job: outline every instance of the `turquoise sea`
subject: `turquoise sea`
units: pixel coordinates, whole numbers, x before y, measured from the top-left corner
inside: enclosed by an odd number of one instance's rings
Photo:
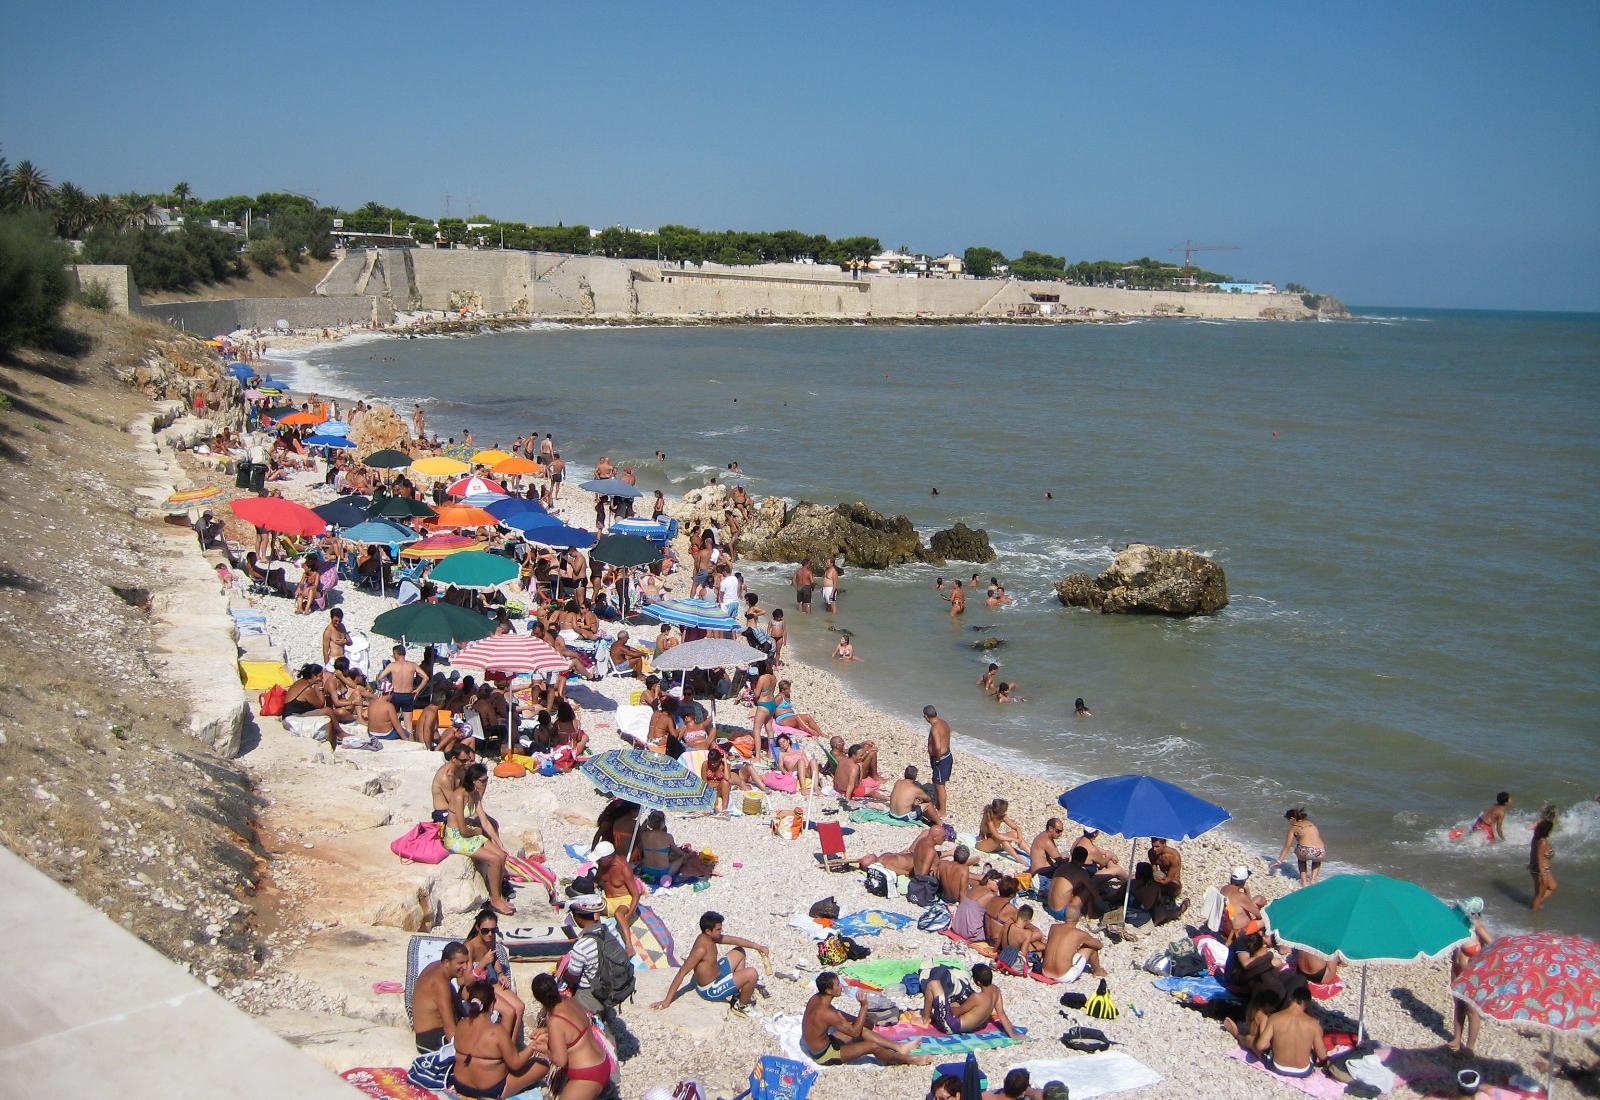
[[[927,534],[958,519],[988,529],[1001,556],[995,564],[848,574],[836,625],[853,631],[863,661],[840,671],[857,692],[908,718],[933,701],[974,748],[1062,779],[1149,770],[1230,807],[1235,835],[1275,856],[1286,806],[1305,802],[1324,832],[1334,864],[1415,877],[1446,897],[1483,894],[1493,929],[1545,926],[1600,935],[1600,316],[1373,309],[1348,322],[1286,324],[1175,321],[1083,326],[542,328],[459,339],[382,339],[318,350],[297,363],[299,388],[423,404],[434,430],[503,444],[522,431],[551,432],[574,465],[589,466],[603,453],[636,469],[642,485],[684,491],[736,459],[754,491],[827,502],[858,500],[908,516]],[[1129,540],[1196,548],[1225,565],[1233,602],[1217,616],[1182,621],[1104,616],[1060,607],[1050,584],[1072,570],[1099,571]],[[1528,913],[1527,821],[1547,801],[1564,811],[1555,840],[1560,891],[1544,915]],[[933,580],[976,572],[1000,577],[1017,604],[999,611],[972,604],[964,624],[952,625]],[[999,659],[1027,702],[1001,708],[980,697],[974,625],[1006,640]],[[1516,798],[1511,843],[1499,849],[1448,839],[1502,789]],[[830,641],[820,614],[795,632],[802,651],[821,660]],[[750,583],[770,600],[784,598],[784,571],[754,565]],[[1096,717],[1073,720],[1073,697],[1084,696]]]

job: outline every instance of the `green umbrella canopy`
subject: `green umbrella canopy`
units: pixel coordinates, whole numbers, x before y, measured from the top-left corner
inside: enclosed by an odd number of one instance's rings
[[[422,502],[408,498],[389,496],[373,500],[368,510],[369,516],[393,519],[430,518],[438,514],[432,507]]]
[[[662,554],[660,549],[642,537],[630,535],[607,535],[598,540],[590,553],[590,557],[609,565],[627,567],[649,564],[661,560]]]
[[[372,468],[383,469],[399,469],[410,465],[413,460],[411,456],[397,449],[390,448],[377,451],[368,455],[361,460],[362,464]]]
[[[448,557],[433,567],[429,577],[435,584],[483,588],[491,587],[516,578],[519,570],[516,562],[500,555],[482,551],[464,551]]]
[[[1466,916],[1416,884],[1375,874],[1337,874],[1269,903],[1265,910],[1267,925],[1285,946],[1301,948],[1345,962],[1407,962],[1441,957],[1475,936]]]
[[[415,603],[385,612],[375,619],[372,626],[373,632],[386,637],[404,639],[408,642],[426,644],[475,640],[489,636],[494,631],[494,623],[486,617],[450,604],[440,603]]]

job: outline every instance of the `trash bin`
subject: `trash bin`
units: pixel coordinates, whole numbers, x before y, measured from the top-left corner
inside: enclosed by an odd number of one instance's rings
[[[249,483],[250,490],[257,495],[264,495],[265,481],[268,467],[264,464],[251,464]]]
[[[242,489],[248,489],[250,485],[251,468],[252,464],[247,461],[240,461],[236,463],[236,472],[235,487]]]

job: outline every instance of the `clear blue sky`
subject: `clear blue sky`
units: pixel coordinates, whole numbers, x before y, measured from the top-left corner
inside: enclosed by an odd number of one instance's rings
[[[1241,246],[1209,259],[1239,276],[1302,281],[1353,303],[1600,310],[1600,3],[1200,4],[595,4],[87,3],[13,4],[0,80],[0,144],[13,164],[24,157],[92,191],[164,190],[183,178],[202,196],[291,189],[346,208],[373,199],[425,214],[482,212],[517,220],[653,227],[664,222],[870,235],[930,252],[987,243],[1011,254],[1030,247],[1079,259],[1157,255],[1187,239]]]

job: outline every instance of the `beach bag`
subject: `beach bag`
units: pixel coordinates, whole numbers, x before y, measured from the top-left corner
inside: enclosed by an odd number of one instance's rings
[[[764,799],[760,794],[754,791],[746,791],[743,796],[741,808],[744,816],[760,816],[765,806]]]
[[[258,697],[258,712],[260,716],[266,716],[279,717],[283,715],[285,705],[286,691],[282,685],[274,685]]]
[[[826,967],[836,966],[850,960],[849,938],[835,934],[831,934],[817,944],[817,952],[819,963]]]
[[[404,861],[417,863],[439,864],[451,855],[442,843],[440,826],[432,821],[415,824],[411,829],[391,843],[391,850]]]
[[[925,908],[935,903],[939,896],[939,881],[934,875],[916,875],[911,878],[905,892],[906,900],[913,905]]]
[[[1096,1053],[1108,1050],[1113,1043],[1104,1032],[1092,1027],[1077,1026],[1069,1029],[1061,1035],[1060,1041],[1069,1049],[1084,1053]]]
[[[414,1060],[406,1074],[407,1081],[418,1087],[441,1092],[451,1087],[455,1058],[454,1041],[444,1043],[438,1051],[419,1054]]]
[[[877,1027],[895,1023],[899,1020],[901,1010],[896,1002],[882,992],[869,991],[863,1010],[867,1017],[869,1027]]]
[[[603,1009],[614,1008],[631,998],[634,994],[636,985],[635,973],[631,959],[621,942],[602,925],[596,924],[582,934],[596,938],[598,948],[595,972],[591,977],[590,992]]]
[[[887,874],[881,865],[873,865],[866,870],[864,883],[866,891],[874,896],[886,898],[889,893],[889,880]]]
[[[936,901],[925,909],[916,922],[920,930],[931,932],[942,932],[949,927],[951,920],[951,914],[947,905],[941,901]]]
[[[833,896],[829,896],[814,902],[807,913],[813,920],[837,920],[841,912],[839,904]]]
[[[781,812],[774,816],[771,827],[774,835],[782,839],[798,839],[805,830],[804,811],[802,807],[796,807],[790,812]]]

